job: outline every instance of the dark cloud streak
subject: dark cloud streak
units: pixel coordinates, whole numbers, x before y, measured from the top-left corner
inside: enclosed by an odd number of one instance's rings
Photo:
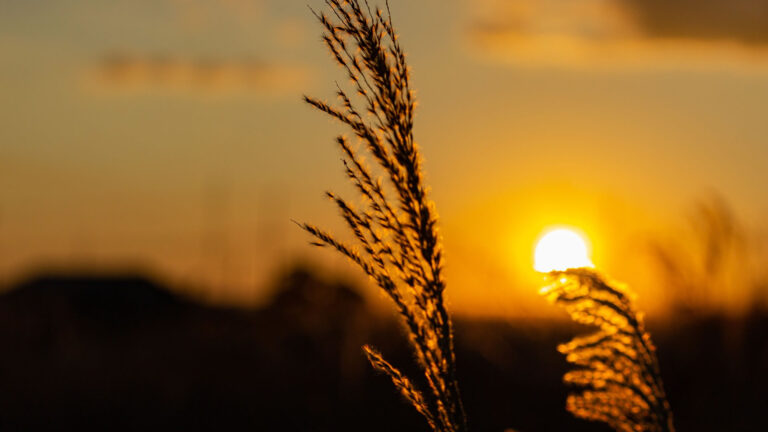
[[[649,37],[697,39],[702,40],[723,40],[736,41],[749,45],[768,45],[768,1],[764,0],[620,0],[630,15],[634,17],[639,28]]]
[[[109,88],[131,88],[172,89],[209,91],[232,90],[280,90],[296,88],[305,82],[308,72],[302,67],[267,63],[253,58],[231,59],[203,58],[183,58],[164,54],[142,55],[134,55],[122,53],[110,53],[98,60],[94,68],[96,80],[101,84]]]

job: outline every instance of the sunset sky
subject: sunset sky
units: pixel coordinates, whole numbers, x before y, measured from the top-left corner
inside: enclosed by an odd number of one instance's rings
[[[258,300],[276,269],[298,257],[357,275],[329,252],[311,249],[291,218],[342,230],[340,218],[322,194],[327,188],[349,194],[333,137],[344,129],[302,103],[302,93],[332,100],[336,82],[344,79],[320,42],[320,29],[308,7],[323,8],[317,0],[70,0],[56,2],[0,1],[0,249],[0,282],[8,282],[38,268],[139,267],[202,291],[198,295],[225,302]],[[591,241],[595,266],[636,287],[644,302],[663,297],[645,269],[647,240],[685,229],[689,210],[698,200],[718,193],[740,218],[758,250],[768,238],[768,2],[763,0],[698,1],[628,0],[391,0],[392,15],[411,63],[419,103],[415,133],[424,155],[427,179],[442,222],[452,307],[462,312],[513,315],[537,310],[537,276],[532,269],[534,240],[549,226],[568,225],[580,228]]]

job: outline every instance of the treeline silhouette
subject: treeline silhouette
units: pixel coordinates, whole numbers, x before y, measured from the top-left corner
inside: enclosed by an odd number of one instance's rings
[[[390,379],[371,370],[360,347],[372,343],[403,367],[408,376],[418,377],[405,337],[396,320],[371,309],[356,287],[322,277],[307,267],[297,266],[275,280],[271,301],[259,310],[224,308],[200,304],[183,297],[152,279],[132,274],[39,274],[6,289],[0,299],[0,431],[81,430],[141,431],[164,430],[210,431],[218,430],[344,431],[428,430],[420,415],[392,390]],[[455,318],[458,374],[473,431],[607,430],[604,425],[575,419],[563,409],[568,389],[560,381],[568,366],[554,347],[585,330],[571,323],[534,320],[510,321]],[[678,430],[768,431],[764,410],[768,403],[768,312],[757,309],[743,317],[699,316],[661,322],[649,318]]]

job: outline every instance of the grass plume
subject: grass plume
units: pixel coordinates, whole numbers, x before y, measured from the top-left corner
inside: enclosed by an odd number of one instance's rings
[[[642,315],[636,311],[632,297],[635,295],[626,287],[607,282],[595,271],[585,268],[550,273],[553,283],[541,291],[549,300],[563,307],[575,322],[598,327],[598,331],[590,335],[575,338],[557,348],[577,369],[567,372],[563,378],[566,383],[584,388],[580,393],[568,395],[567,409],[577,417],[606,423],[619,432],[674,432],[672,414],[664,390],[654,346],[649,333],[645,330]]]
[[[315,98],[305,97],[307,103],[348,126],[363,146],[364,152],[376,162],[372,169],[345,136],[338,136],[336,141],[342,152],[345,172],[362,199],[364,208],[359,210],[346,200],[332,193],[327,194],[337,207],[356,240],[356,245],[348,244],[316,226],[305,223],[300,226],[314,237],[316,245],[332,247],[355,263],[391,298],[404,323],[419,365],[423,371],[428,389],[423,393],[373,349],[364,346],[365,352],[374,368],[387,374],[401,393],[425,418],[434,431],[453,432],[466,431],[466,421],[456,376],[452,323],[446,310],[443,295],[446,285],[443,274],[442,244],[438,234],[436,214],[422,177],[421,157],[413,136],[414,99],[409,80],[409,67],[393,26],[388,3],[385,12],[358,1],[326,0],[330,14],[312,11],[324,28],[323,41],[350,81],[355,93],[349,93],[338,86],[339,105],[335,106]]]

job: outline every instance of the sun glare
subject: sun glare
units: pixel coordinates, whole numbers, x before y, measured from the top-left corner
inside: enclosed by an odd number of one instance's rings
[[[590,267],[594,266],[590,259],[587,243],[583,237],[573,230],[564,228],[559,228],[547,232],[540,238],[536,245],[534,256],[534,269],[540,272],[563,271],[571,268]]]

